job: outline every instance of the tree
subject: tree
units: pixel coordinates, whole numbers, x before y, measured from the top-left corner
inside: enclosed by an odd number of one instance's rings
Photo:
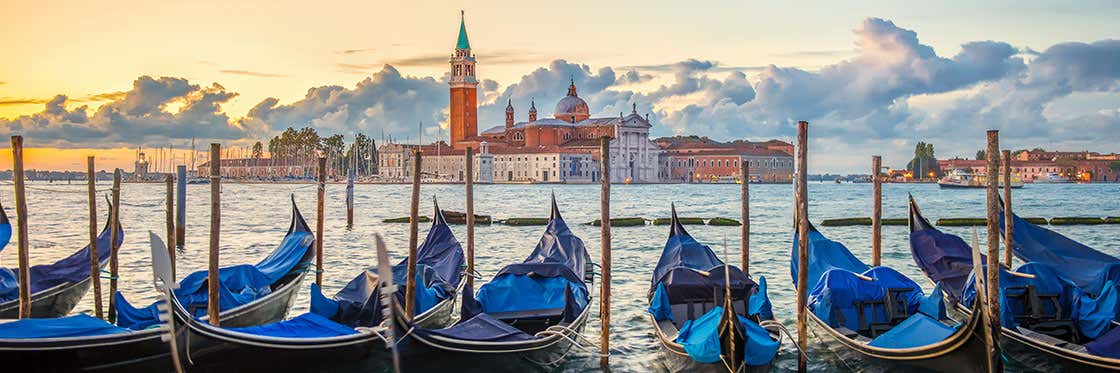
[[[263,158],[263,145],[261,141],[257,141],[252,147],[252,158],[257,159]]]
[[[941,171],[936,158],[933,144],[929,144],[924,142],[918,142],[915,148],[914,157],[907,165],[907,169],[913,173],[915,178],[935,177],[940,175]]]
[[[986,151],[984,150],[979,150],[976,152],[975,159],[978,160],[985,160],[986,158]]]

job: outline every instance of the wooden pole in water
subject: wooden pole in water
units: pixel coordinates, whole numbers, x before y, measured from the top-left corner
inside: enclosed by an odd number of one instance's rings
[[[882,181],[880,176],[881,164],[881,157],[877,155],[872,157],[873,204],[872,219],[872,266],[881,266],[881,230],[882,208]]]
[[[119,224],[120,187],[122,175],[121,169],[117,168],[114,171],[111,193],[110,220],[110,245],[111,250],[110,261],[110,284],[108,316],[108,321],[115,324],[117,313],[115,295],[118,289],[119,247],[118,240],[120,239],[118,234]]]
[[[219,242],[221,217],[220,211],[221,175],[221,145],[213,142],[210,149],[211,211],[208,280],[208,308],[209,324],[219,326],[220,319],[219,294],[219,280],[218,276],[219,266]]]
[[[749,265],[750,230],[749,199],[749,160],[745,159],[740,159],[741,171],[740,179],[742,180],[741,189],[741,219],[742,223],[740,231],[741,235],[741,270],[748,276],[750,276]]]
[[[1013,229],[1012,195],[1011,172],[1011,154],[1010,150],[1002,150],[1003,157],[1004,207],[1004,263],[1009,269],[1012,267]]]
[[[1001,322],[1000,313],[999,262],[1000,258],[999,251],[1000,232],[998,227],[999,221],[999,210],[997,205],[999,200],[998,184],[1000,160],[998,130],[987,130],[987,148],[986,152],[987,162],[987,229],[988,248],[987,257],[987,301],[989,321],[986,326],[992,330],[993,335],[997,335]],[[993,338],[992,346],[989,347],[991,370],[1000,371],[1000,350],[998,338]]]
[[[807,140],[808,122],[799,120],[797,131],[797,164],[796,197],[797,212],[798,252],[797,311],[798,343],[801,351],[805,351],[807,347],[807,320],[806,309],[807,305],[808,259],[808,241],[809,229],[807,205]],[[807,372],[807,360],[804,354],[799,354],[798,365],[799,372]]]
[[[166,191],[165,200],[166,208],[165,217],[168,242],[167,247],[170,248],[176,247],[176,232],[175,219],[174,182],[174,176],[168,173],[165,177],[165,183]],[[169,250],[169,253],[173,252],[175,250]]]
[[[465,180],[466,216],[466,237],[467,244],[466,253],[467,257],[466,261],[467,283],[473,290],[474,281],[473,277],[474,271],[474,232],[475,224],[473,192],[473,177],[474,173],[473,158],[473,147],[467,147],[465,151],[465,164],[466,176]]]
[[[347,177],[346,198],[346,206],[347,210],[346,215],[346,225],[347,229],[352,229],[354,216],[353,212],[354,210],[354,185],[356,174],[355,175],[357,162],[353,159],[357,157],[351,157],[350,167],[348,167]]]
[[[417,258],[419,205],[421,176],[421,149],[418,147],[413,150],[413,173],[411,203],[410,210],[409,241],[409,248],[407,264],[406,292],[405,309],[406,317],[411,319],[414,314],[415,300],[415,278]]]
[[[183,247],[185,239],[185,231],[186,213],[185,209],[186,197],[187,175],[186,165],[179,165],[177,168],[177,186],[176,207],[175,236],[174,245],[168,245],[172,266],[172,273],[173,279],[178,279],[175,277],[175,258],[172,246]]]
[[[87,156],[87,184],[89,207],[89,232],[90,242],[89,247],[90,269],[90,273],[94,297],[94,312],[97,318],[104,319],[102,307],[102,299],[100,277],[99,253],[97,239],[97,227],[96,176],[93,156]]]
[[[600,137],[601,199],[600,209],[601,215],[600,221],[601,235],[601,273],[600,315],[601,324],[600,365],[606,367],[609,363],[610,304],[611,290],[611,233],[610,210],[610,170],[609,137]]]
[[[13,161],[13,181],[15,193],[17,224],[19,283],[19,318],[22,319],[31,317],[29,255],[27,213],[23,161],[23,141],[22,136],[11,136],[11,141]]]
[[[316,234],[315,241],[316,273],[316,284],[322,287],[323,267],[324,215],[325,191],[327,160],[325,156],[320,156],[318,160],[318,177],[317,200]]]

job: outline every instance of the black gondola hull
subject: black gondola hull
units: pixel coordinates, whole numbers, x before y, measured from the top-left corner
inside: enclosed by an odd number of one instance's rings
[[[24,367],[25,372],[97,371],[114,372],[140,372],[167,371],[172,369],[169,345],[162,340],[157,330],[145,330],[106,338],[66,338],[50,340],[0,340],[0,366],[13,366]],[[301,274],[260,301],[229,311],[221,316],[223,325],[236,326],[248,326],[283,320],[289,307],[295,300],[296,290],[305,275]],[[185,330],[177,329],[180,346],[189,343],[200,350],[206,346],[198,341],[188,341]]]
[[[80,301],[91,286],[90,281],[87,277],[86,279],[75,283],[62,284],[50,289],[34,294],[31,299],[32,303],[31,318],[55,318],[67,315]],[[0,319],[15,319],[19,317],[19,304],[18,299],[0,304]]]
[[[846,364],[850,361],[857,361],[861,370],[878,371],[897,371],[901,369],[910,369],[921,371],[964,373],[985,371],[983,362],[987,359],[983,333],[981,328],[983,324],[979,317],[971,318],[962,326],[964,330],[951,336],[935,346],[928,346],[924,348],[898,349],[885,349],[875,348],[846,337],[822,321],[811,310],[805,309],[813,336],[820,339],[824,347],[830,349],[842,364]]]

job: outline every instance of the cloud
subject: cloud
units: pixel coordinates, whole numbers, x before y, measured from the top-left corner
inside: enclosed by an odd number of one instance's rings
[[[449,67],[449,54],[428,54],[390,59],[380,63],[366,63],[340,62],[335,64],[337,70],[341,72],[360,74],[366,74],[371,70],[384,65],[390,65],[396,67]],[[549,59],[528,51],[506,50],[479,52],[484,56],[479,58],[479,64],[490,65],[488,66],[546,63]]]
[[[772,56],[779,57],[793,58],[812,57],[843,57],[852,54],[852,50],[807,50],[803,51],[796,51],[772,54]]]
[[[15,105],[38,104],[42,104],[50,101],[46,99],[39,99],[33,98],[29,99],[25,98],[4,98],[0,100],[0,106],[9,105]]]
[[[75,147],[104,147],[125,146],[150,142],[166,142],[168,138],[175,139],[191,138],[229,140],[243,138],[246,134],[246,130],[232,123],[221,110],[221,105],[238,95],[217,84],[206,87],[193,84],[182,78],[142,76],[134,81],[132,90],[91,96],[86,99],[112,100],[90,113],[90,108],[84,105],[69,110],[66,103],[73,101],[64,95],[58,95],[44,103],[44,111],[11,119],[0,119],[0,131],[4,136],[23,134],[38,146]],[[167,106],[178,106],[177,112],[170,112]]]
[[[303,99],[287,104],[280,104],[278,99],[269,98],[254,106],[240,122],[246,127],[278,131],[288,127],[314,126],[322,133],[347,133],[353,131],[363,131],[367,133],[383,130],[387,133],[394,133],[400,137],[414,134],[418,123],[436,124],[445,120],[444,110],[448,104],[448,88],[445,82],[428,77],[424,78],[405,76],[392,66],[384,65],[380,70],[360,82],[353,89],[340,86],[322,86],[309,89]]]
[[[335,53],[339,53],[337,54],[351,55],[369,53],[375,51],[375,49],[371,48],[362,48],[360,49],[354,49],[342,50]]]
[[[269,73],[244,70],[238,70],[224,69],[218,71],[225,74],[238,75],[257,77],[278,78],[288,77],[288,75],[284,74]]]

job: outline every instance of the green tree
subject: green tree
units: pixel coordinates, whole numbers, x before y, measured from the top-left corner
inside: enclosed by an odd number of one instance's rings
[[[263,158],[263,145],[261,141],[257,141],[252,147],[252,158],[257,159]]]
[[[936,177],[940,175],[941,171],[937,162],[933,144],[922,142],[918,142],[915,147],[914,158],[908,163],[906,168],[913,173],[915,178],[923,178]]]
[[[979,150],[976,152],[975,159],[978,160],[985,160],[986,158],[986,151],[984,150]]]

